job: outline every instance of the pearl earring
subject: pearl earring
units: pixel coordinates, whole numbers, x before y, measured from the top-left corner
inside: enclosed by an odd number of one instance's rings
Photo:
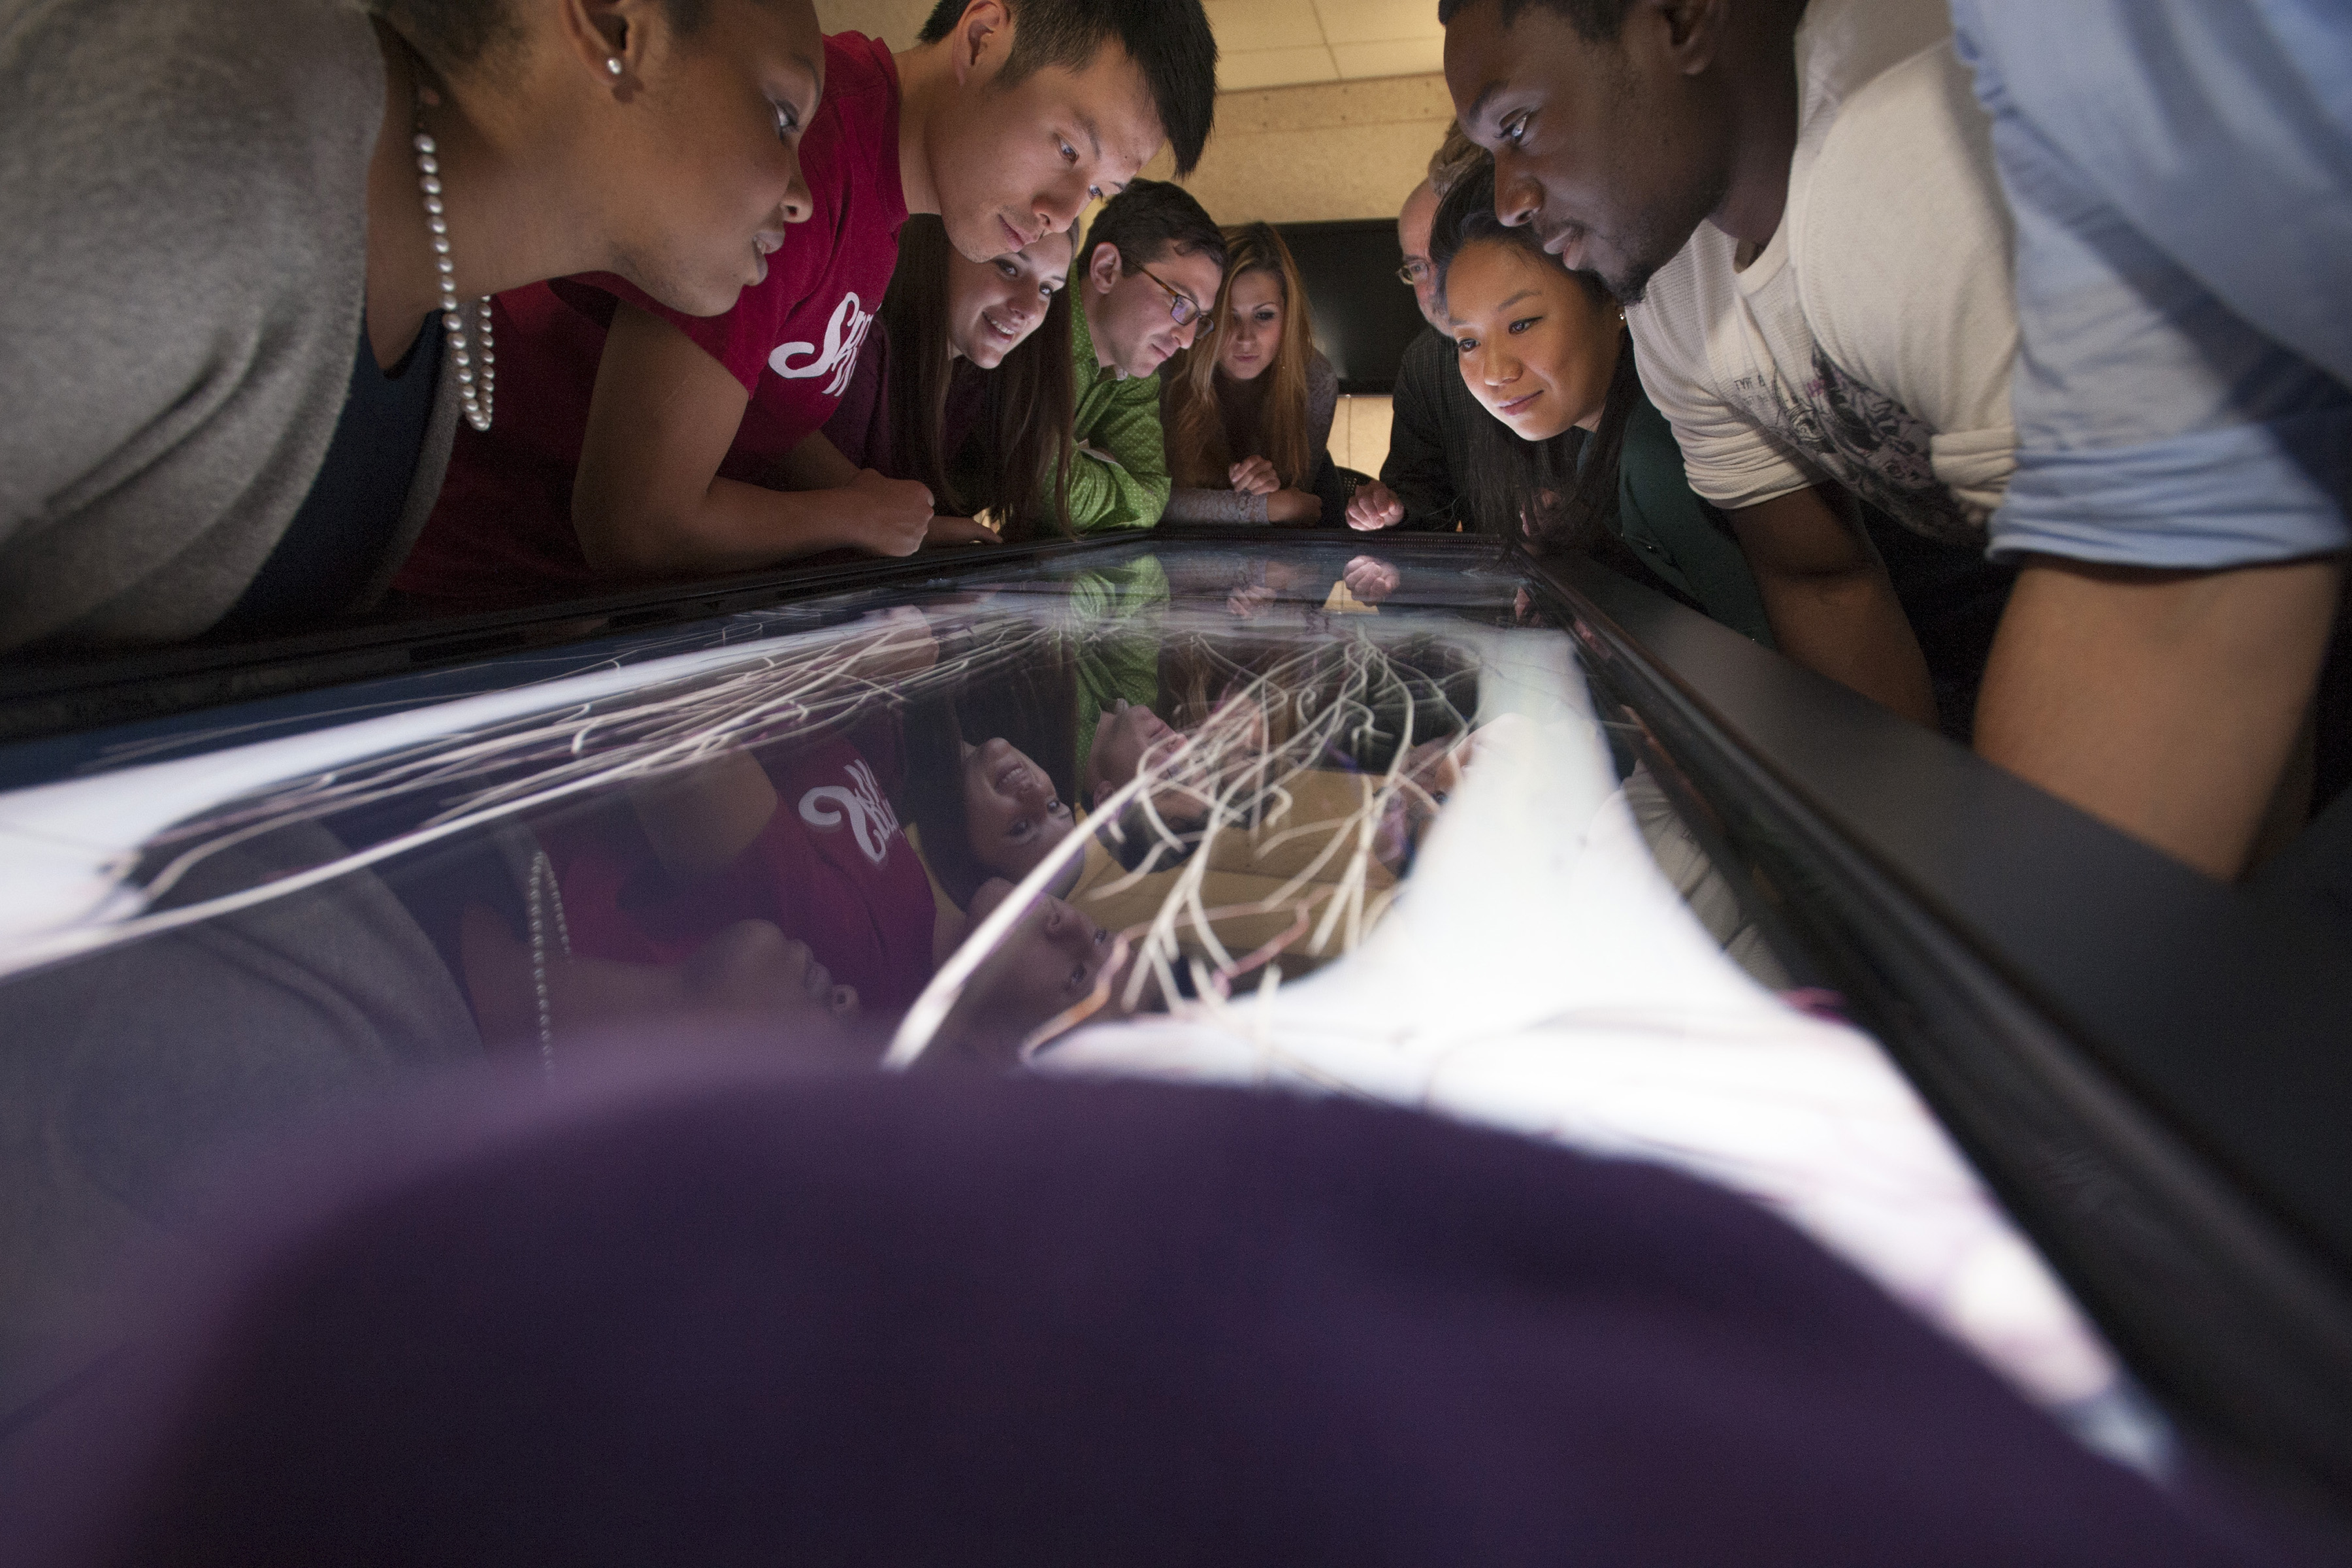
[[[607,63],[608,72],[617,79],[624,72],[624,62],[617,57],[609,57]]]

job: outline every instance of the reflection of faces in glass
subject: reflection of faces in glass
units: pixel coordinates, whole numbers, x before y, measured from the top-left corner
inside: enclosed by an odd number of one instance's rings
[[[1202,311],[1213,308],[1223,277],[1221,265],[1213,257],[1179,252],[1171,243],[1132,272],[1123,270],[1118,250],[1107,241],[1097,245],[1087,264],[1087,317],[1100,364],[1135,378],[1151,374],[1174,354],[1191,345],[1202,325],[1201,314],[1180,325],[1173,320],[1172,302],[1179,295]]]
[[[1087,774],[1092,804],[1098,804],[1106,795],[1132,781],[1139,771],[1145,753],[1153,746],[1174,736],[1176,732],[1150,709],[1118,699],[1114,708],[1100,714],[1093,737]]]
[[[1615,307],[1595,298],[1561,268],[1506,242],[1483,240],[1464,247],[1450,264],[1445,279],[1445,302],[1466,388],[1523,441],[1546,441],[1573,427],[1594,428],[1599,422],[1617,360],[1622,325]]]
[[[973,854],[981,865],[998,875],[1016,879],[1027,875],[1074,826],[1075,816],[1044,770],[1002,737],[965,749],[963,760],[963,793],[967,833]]]
[[[1113,950],[1112,935],[1059,898],[1040,896],[974,973],[951,1020],[951,1027],[964,1043],[992,1062],[1009,1066],[1021,1042],[1040,1026],[1087,999],[1100,982]],[[995,913],[1013,890],[1013,883],[1000,879],[985,883],[974,897],[969,914],[974,928]]]
[[[1044,321],[1054,295],[1066,285],[1071,248],[1069,236],[1057,230],[1019,253],[976,263],[950,251],[948,260],[949,337],[955,353],[982,370],[993,369]]]
[[[1465,767],[1471,747],[1470,736],[1457,735],[1425,743],[1408,753],[1404,773],[1410,785],[1402,792],[1405,806],[1406,829],[1410,841],[1417,847],[1428,827],[1462,785]]]
[[[486,1041],[495,1044],[528,1042],[539,1033],[541,1004],[559,1037],[605,1030],[634,1021],[670,1025],[690,1020],[746,1024],[773,1030],[780,1044],[819,1054],[848,1047],[861,1003],[854,987],[837,984],[804,943],[789,939],[773,923],[749,919],[723,928],[680,965],[652,965],[562,954],[535,963],[530,948],[485,905],[465,909],[460,919],[463,978]]]
[[[1218,347],[1218,366],[1231,378],[1247,383],[1271,368],[1282,343],[1285,308],[1280,279],[1274,272],[1255,268],[1237,277],[1230,288]]]
[[[723,930],[686,963],[682,973],[685,993],[695,1012],[799,1017],[813,1024],[820,1016],[845,1019],[856,1016],[861,1003],[854,987],[835,984],[827,969],[804,943],[786,938],[778,927],[762,921],[744,921]]]

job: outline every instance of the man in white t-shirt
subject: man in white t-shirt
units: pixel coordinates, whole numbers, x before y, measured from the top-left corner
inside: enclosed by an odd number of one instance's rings
[[[1448,80],[1466,132],[1496,154],[1499,214],[1536,225],[1569,267],[1597,272],[1627,306],[1645,390],[1673,424],[1694,491],[1725,510],[1750,559],[1780,647],[1801,661],[1926,723],[1935,721],[1926,661],[1847,498],[1859,495],[1921,533],[1948,542],[1980,541],[2013,463],[2010,391],[2016,341],[2010,235],[1984,116],[1954,55],[1944,0],[1444,0]]]

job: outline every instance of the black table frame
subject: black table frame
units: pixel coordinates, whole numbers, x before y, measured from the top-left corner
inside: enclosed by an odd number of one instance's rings
[[[1388,535],[1349,541],[1414,574],[1480,566],[1517,572],[1578,645],[1601,699],[1760,917],[1851,1001],[2167,1409],[2264,1477],[2352,1511],[2352,941],[2301,923],[2183,868],[1929,733],[1674,603],[1588,562],[1533,562],[1486,539]],[[79,660],[20,661],[0,672],[0,741],[58,734],[541,650],[856,590],[951,589],[974,574],[1137,545],[1334,543],[1332,531],[1171,528],[1136,534],[797,569],[429,623],[378,622],[311,636]]]
[[[1747,868],[1753,898],[1820,960],[2151,1390],[2177,1417],[2276,1481],[2347,1504],[2352,1497],[2352,940],[2295,921],[2169,860],[1928,731],[1590,562],[1529,563],[1601,686],[1636,716],[1645,758],[1694,823]]]

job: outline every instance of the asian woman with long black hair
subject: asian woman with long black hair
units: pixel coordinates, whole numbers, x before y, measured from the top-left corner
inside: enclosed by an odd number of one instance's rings
[[[1480,531],[1517,533],[1538,552],[1594,553],[1621,565],[1637,563],[1715,619],[1770,647],[1772,637],[1760,595],[1738,544],[1718,511],[1691,492],[1671,427],[1643,395],[1622,310],[1596,278],[1565,269],[1531,228],[1506,226],[1496,216],[1490,163],[1455,186],[1442,205],[1433,226],[1431,258],[1439,273],[1439,300],[1467,388],[1494,418],[1478,425],[1472,438],[1478,459],[1464,478],[1472,516]]]

